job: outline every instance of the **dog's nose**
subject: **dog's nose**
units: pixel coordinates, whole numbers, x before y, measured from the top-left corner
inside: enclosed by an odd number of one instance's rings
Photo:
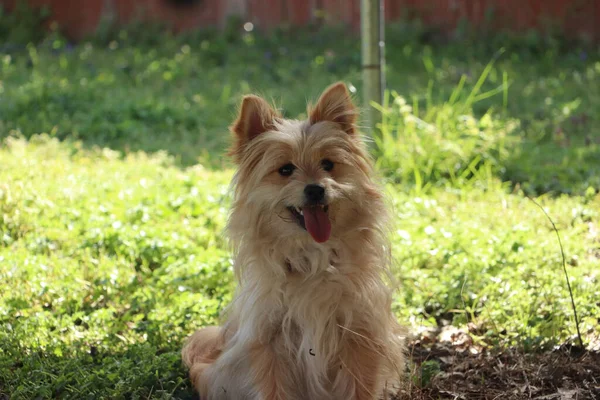
[[[308,204],[319,204],[323,202],[325,197],[325,188],[319,185],[315,184],[310,184],[305,186],[304,193]]]

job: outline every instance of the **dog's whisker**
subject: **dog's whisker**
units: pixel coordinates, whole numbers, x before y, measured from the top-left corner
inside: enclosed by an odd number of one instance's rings
[[[343,192],[341,192],[343,197],[348,201],[356,205],[358,204],[357,202],[350,197],[350,194]]]
[[[294,222],[294,220],[293,219],[289,217],[285,217],[279,214],[278,213],[278,217],[282,220],[286,222]]]

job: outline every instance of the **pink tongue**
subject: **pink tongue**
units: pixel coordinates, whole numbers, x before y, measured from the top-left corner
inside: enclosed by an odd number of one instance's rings
[[[322,207],[304,207],[303,210],[305,225],[306,229],[317,243],[321,243],[325,242],[329,239],[331,231],[331,225],[327,214]]]

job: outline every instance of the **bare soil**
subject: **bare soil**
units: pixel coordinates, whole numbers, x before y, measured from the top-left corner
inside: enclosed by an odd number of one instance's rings
[[[515,349],[496,351],[482,349],[469,345],[458,345],[446,342],[425,343],[418,341],[411,346],[411,355],[414,371],[413,378],[406,388],[399,393],[395,400],[413,399],[418,400],[440,399],[497,400],[506,399],[517,400],[524,399],[547,400],[575,400],[600,399],[600,352],[583,350],[578,346],[566,345],[549,352],[537,353],[528,353]]]

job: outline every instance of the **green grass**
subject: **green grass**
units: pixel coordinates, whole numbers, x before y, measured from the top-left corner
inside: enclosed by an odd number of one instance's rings
[[[0,152],[0,394],[18,398],[193,398],[178,354],[184,338],[196,328],[217,322],[220,310],[230,301],[233,286],[230,256],[222,233],[230,200],[228,186],[232,170],[221,154],[228,142],[227,128],[241,95],[255,90],[284,104],[286,116],[302,116],[306,99],[313,99],[328,83],[341,78],[360,90],[358,40],[334,30],[317,34],[278,32],[272,36],[203,33],[176,38],[129,33],[72,47],[55,35],[38,44],[8,49],[0,58],[0,136],[5,137]],[[600,86],[600,60],[597,52],[564,51],[558,46],[506,42],[439,45],[424,43],[412,29],[394,30],[387,37],[389,101],[381,107],[384,123],[373,147],[394,215],[392,240],[399,284],[393,307],[399,318],[409,326],[468,325],[476,340],[486,346],[515,346],[530,352],[572,340],[575,329],[556,236],[545,216],[523,193],[535,194],[560,229],[584,339],[590,344],[600,336],[600,194]],[[501,43],[507,50],[492,60]]]
[[[183,167],[198,162],[208,166],[222,166],[222,153],[229,140],[226,128],[243,93],[257,92],[284,106],[284,115],[291,117],[303,116],[307,99],[314,99],[322,89],[336,79],[341,79],[360,89],[360,55],[358,39],[337,30],[325,30],[316,35],[307,32],[279,31],[268,37],[251,33],[199,33],[173,38],[145,27],[139,31],[121,32],[112,39],[94,40],[74,47],[59,37],[51,36],[36,46],[7,46],[0,63],[1,95],[6,100],[0,103],[0,134],[5,135],[14,129],[27,137],[35,133],[45,132],[61,139],[79,139],[88,147],[99,145],[123,151],[168,151]],[[388,33],[388,86],[402,96],[418,117],[438,123],[444,117],[449,123],[438,127],[451,140],[457,138],[461,113],[479,118],[490,112],[495,126],[487,135],[499,130],[516,137],[496,173],[501,179],[520,183],[530,192],[548,192],[584,193],[588,186],[600,185],[600,145],[597,130],[600,106],[600,57],[595,49],[563,51],[560,46],[497,39],[483,48],[480,41],[446,45],[423,43],[414,30],[394,28]],[[497,53],[501,47],[517,49]]]

